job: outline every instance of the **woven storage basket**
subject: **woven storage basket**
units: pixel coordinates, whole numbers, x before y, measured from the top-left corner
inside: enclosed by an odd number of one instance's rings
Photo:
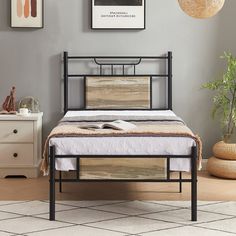
[[[211,175],[223,178],[232,179],[236,179],[236,161],[232,160],[225,160],[219,159],[215,157],[210,157],[207,164],[207,170]]]
[[[232,143],[226,143],[222,141],[221,141],[217,143],[213,146],[213,152],[214,156],[222,159],[229,160],[236,160],[236,144]]]

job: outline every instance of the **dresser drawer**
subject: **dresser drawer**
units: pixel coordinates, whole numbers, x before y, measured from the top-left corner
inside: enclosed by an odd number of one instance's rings
[[[16,142],[18,143],[33,142],[33,121],[0,121],[0,143]]]
[[[33,164],[33,144],[0,144],[0,167],[22,166],[32,166]]]

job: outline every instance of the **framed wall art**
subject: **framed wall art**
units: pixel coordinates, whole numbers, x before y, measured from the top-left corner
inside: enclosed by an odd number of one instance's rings
[[[92,20],[91,18],[92,23],[91,28],[94,29],[145,29],[145,0],[92,0]]]
[[[11,27],[22,28],[43,28],[44,20],[43,21],[44,15],[44,0],[11,0]]]

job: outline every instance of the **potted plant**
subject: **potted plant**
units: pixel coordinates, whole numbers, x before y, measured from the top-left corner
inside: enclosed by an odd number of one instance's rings
[[[223,139],[226,144],[233,141],[236,123],[236,58],[230,53],[226,53],[220,58],[227,59],[227,69],[222,78],[221,79],[217,79],[211,82],[204,84],[203,87],[217,92],[213,99],[213,104],[212,116],[214,119],[217,114],[221,119],[221,123],[223,131]]]
[[[214,156],[208,159],[207,170],[213,175],[226,178],[236,179],[236,141],[235,136],[236,128],[235,130],[236,122],[236,58],[230,53],[226,53],[221,57],[227,61],[227,68],[225,72],[221,78],[205,84],[201,87],[209,89],[216,92],[213,101],[212,117],[215,118],[217,115],[220,119],[223,133],[223,140],[215,144],[213,148],[213,152]]]

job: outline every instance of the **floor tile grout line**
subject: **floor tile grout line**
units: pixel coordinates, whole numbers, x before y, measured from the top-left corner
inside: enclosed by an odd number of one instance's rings
[[[236,236],[236,232],[232,232],[218,229],[212,228],[208,228],[203,226],[193,225],[193,227],[198,228],[206,229],[214,231],[222,232],[226,233],[235,234]]]
[[[191,224],[194,226],[198,226],[202,224],[206,224],[213,223],[215,222],[228,220],[235,219],[236,217],[235,216],[233,217],[225,218],[216,220],[212,220],[207,222],[198,222]]]
[[[207,213],[218,214],[219,215],[232,217],[236,217],[236,215],[227,214],[218,212],[210,211],[199,209],[197,210],[203,212]]]
[[[45,231],[53,229],[58,229],[56,228],[51,228],[49,229],[41,230],[37,231],[33,231],[21,233],[12,233],[15,235],[28,234],[38,232]],[[74,226],[78,225],[70,222],[57,221],[59,220],[55,221],[57,222],[67,224],[69,225],[58,227],[59,228],[69,227],[72,226],[70,227]],[[19,217],[14,219],[23,218],[31,218],[44,220],[48,220],[48,219],[32,216],[25,216],[23,217]]]
[[[102,228],[95,226],[88,225],[84,224],[80,224],[83,226],[90,227],[88,228],[98,229],[105,230],[111,232],[115,232],[125,234],[127,234],[127,232],[115,230],[104,228]]]
[[[123,200],[112,203],[108,203],[100,205],[83,206],[76,206],[74,207],[83,208],[89,207],[104,206],[118,204],[127,202],[131,202],[134,200],[124,200],[122,201]],[[75,205],[70,205],[62,203],[59,202],[61,201],[56,201],[56,205],[62,205],[69,206],[73,206]],[[42,201],[49,204],[49,201],[48,203],[45,199],[45,201]],[[112,199],[111,201],[113,201]]]
[[[14,212],[0,210],[0,214],[2,212],[3,213],[7,213],[12,214],[15,215],[13,214],[24,217],[28,216],[32,216],[35,214],[26,214]],[[47,212],[36,214],[34,215],[40,215],[49,213],[48,210]],[[64,211],[68,211],[73,209],[66,209],[68,210],[64,210]],[[59,212],[58,210],[57,212]]]
[[[172,229],[182,228],[186,226],[179,225],[181,226],[177,226],[173,227],[175,226],[172,227],[159,229],[153,230],[142,232],[138,233],[144,235],[148,233],[157,232],[164,231]]]
[[[184,226],[179,226],[168,228],[155,230],[144,232],[138,233],[141,234],[143,235],[141,236],[145,236],[145,234],[155,232],[165,231],[169,230],[174,229],[182,228],[190,226],[190,227],[201,228],[208,229],[214,231],[218,231],[226,233],[229,233],[236,234],[236,233],[234,233],[226,231],[214,229],[205,227],[200,227],[196,226],[196,227],[192,225],[182,225]]]
[[[127,235],[127,234],[123,236],[141,236],[143,235],[137,234],[129,234]]]
[[[92,224],[97,223],[104,222],[112,220],[122,219],[125,218],[129,218],[129,216],[121,216],[123,217],[119,217],[107,219],[96,221],[89,222],[83,223],[76,223],[59,220],[56,220],[56,222],[59,222],[67,224],[80,225]],[[34,216],[30,216],[33,218],[36,218],[45,220],[49,220],[44,218]]]
[[[78,210],[83,209],[83,210],[86,209],[94,211],[100,211],[95,209],[91,209],[88,207],[75,207],[70,209],[60,210],[56,211],[56,213],[58,213],[70,211]],[[30,215],[33,216],[39,216],[44,215],[49,213],[50,212],[47,212],[43,213]],[[115,214],[118,214],[126,216],[125,214],[117,213]],[[112,213],[114,212],[109,212]]]
[[[142,236],[138,234],[125,234],[127,235],[123,235],[126,236]]]
[[[16,233],[10,231],[4,230],[0,230],[0,232],[7,233],[12,235],[16,235]]]
[[[158,205],[171,207],[175,207],[175,206],[167,204],[165,204],[157,202],[150,202],[150,203]],[[180,206],[179,207],[184,208],[188,208],[190,207]],[[144,202],[145,202],[145,201],[144,200]],[[161,201],[160,200],[160,202],[161,202]],[[174,202],[174,201],[173,200],[173,202]]]
[[[65,212],[75,210],[81,209],[85,209],[83,208],[77,207],[73,207],[73,208],[61,210],[56,210],[55,214],[56,213],[58,213]],[[39,216],[47,214],[49,214],[49,209],[47,212],[43,212],[43,213],[28,215],[31,216]]]
[[[28,217],[36,219],[39,219],[47,221],[51,221],[47,218],[44,218],[39,216],[35,216],[34,215],[30,216],[25,216]],[[66,224],[75,225],[76,223],[69,222],[61,220],[57,220],[57,219],[53,222],[57,222]]]
[[[27,236],[29,235],[21,234],[12,234],[9,236]]]
[[[158,202],[153,201],[155,202],[149,202],[157,205],[169,206],[170,207],[174,207],[174,206],[169,204],[159,203],[162,201],[156,201]],[[198,208],[209,205],[213,205],[218,204],[225,203],[224,201],[220,201],[220,202],[211,203],[204,205],[197,206],[200,207]],[[191,208],[191,203],[192,202],[188,201],[190,206],[189,207],[185,206],[182,206],[182,208],[186,209],[187,208]],[[168,201],[171,202],[176,202],[174,201]],[[230,202],[231,201],[226,201],[226,202]],[[182,201],[181,201],[179,202],[184,202]]]
[[[162,211],[147,213],[143,213],[139,214],[139,213],[132,215],[134,214],[121,213],[118,212],[105,210],[92,208],[90,207],[72,207],[74,208],[61,210],[56,211],[56,213],[65,212],[73,210],[86,209],[94,211],[98,211],[110,213],[123,215],[126,216],[133,216],[144,215],[151,214],[160,213],[168,211],[174,211],[181,210],[183,208],[179,208]],[[11,212],[0,210],[0,212],[11,214],[14,214],[20,216],[18,217],[39,216],[43,215],[48,214],[48,211],[46,212],[41,213],[37,214],[25,214],[13,212]],[[6,219],[1,219],[4,220]],[[13,218],[15,218],[14,216]]]
[[[161,220],[159,219],[151,218],[151,215],[149,218],[148,216],[153,214],[166,212],[175,211],[184,210],[182,209],[177,209],[173,210],[163,211],[160,212],[148,213],[137,215],[135,216],[139,217],[143,217],[148,219]],[[236,217],[236,216],[223,214],[213,212],[207,211],[206,212],[206,213],[210,213],[216,215],[224,216],[225,217],[230,217],[228,218],[223,218],[218,220],[224,220],[231,219],[233,216],[233,218]],[[191,223],[185,225],[194,224],[200,224],[204,222],[200,222],[198,223]],[[200,211],[202,210],[198,210],[198,212]],[[203,223],[207,223],[209,222],[205,222]],[[175,223],[177,222],[172,222]],[[203,212],[205,212],[204,210]],[[178,221],[177,223],[179,223]]]
[[[21,233],[17,234],[19,233],[11,235],[9,236],[29,236],[25,234],[19,234]]]
[[[166,210],[159,211],[147,213],[139,213],[133,214],[123,213],[112,211],[100,209],[90,208],[93,210],[94,210],[110,213],[121,214],[132,217],[133,216],[140,216],[148,214],[153,214],[166,212],[178,210],[182,210],[182,208],[178,208],[174,209]]]
[[[140,236],[142,235],[136,234],[126,234],[123,236]]]
[[[43,220],[49,220],[49,219],[41,217],[39,216],[47,214],[48,212],[47,213],[32,215],[21,215],[18,217],[11,218],[5,219],[2,220],[8,220],[22,218],[27,218],[25,217],[31,218],[29,217]],[[92,223],[97,223],[109,220],[115,219],[119,219],[126,218],[130,217],[130,216],[119,214],[123,216],[120,217],[116,217],[114,218],[96,221],[88,222],[89,224]],[[75,223],[69,222],[67,221],[57,220],[55,221],[67,224],[77,224]],[[71,208],[70,210],[72,210]],[[75,210],[74,208],[73,210]],[[69,211],[68,209],[67,211]],[[64,212],[63,210],[62,212]],[[79,223],[78,225],[80,225]]]
[[[121,233],[127,235],[125,234],[130,234],[128,232],[115,230],[111,229],[104,228],[92,225],[81,224],[84,226],[85,226],[95,229],[100,229],[105,230],[110,232]]]
[[[77,224],[69,223],[62,222],[60,221],[56,221],[60,223],[71,224],[69,225],[68,225],[56,227],[46,229],[38,230],[31,231],[22,233],[22,234],[26,235],[34,233],[37,233],[49,231],[59,229],[68,228],[78,226]]]
[[[57,222],[68,224],[72,224],[70,225],[64,226],[56,228],[52,228],[43,230],[36,231],[26,232],[23,234],[29,234],[37,232],[41,232],[53,230],[60,228],[66,228],[78,226],[82,226],[92,228],[98,228],[96,227],[88,225],[85,224],[89,224],[98,223],[105,221],[107,221],[107,220],[92,222],[78,224],[76,223],[67,222],[63,221],[58,221],[57,219]],[[100,229],[108,231],[117,232],[118,232],[120,231],[108,230],[110,229],[99,228]],[[128,232],[119,232],[121,233],[126,233]],[[36,218],[38,217],[34,217],[32,218]],[[121,218],[125,218],[127,217],[123,217]],[[43,218],[38,218],[41,219]],[[111,220],[113,219],[108,219]]]
[[[24,215],[20,215],[16,217],[7,218],[3,219],[0,220],[0,222],[4,221],[18,219],[26,217]],[[1,230],[0,229],[0,231],[1,231]]]
[[[72,225],[62,226],[51,228],[41,230],[37,230],[21,233],[25,235],[26,235],[34,233],[37,233],[49,231],[60,229],[73,227],[78,226],[74,224]]]
[[[134,216],[126,213],[120,213],[107,210],[98,209],[88,208],[89,210],[93,210],[107,213],[119,214],[125,216]]]
[[[49,211],[41,213],[31,214],[25,214],[13,212],[11,212],[0,210],[0,212],[12,214],[18,215],[24,217],[37,216],[44,215],[49,213]],[[57,210],[56,213],[64,212],[73,210],[86,209],[89,207],[82,207],[70,206],[73,208],[61,210]],[[92,210],[96,210],[94,209],[89,209]]]
[[[123,219],[131,217],[129,216],[121,216],[123,217],[118,217],[109,219],[101,220],[93,222],[82,223],[82,225],[85,225],[98,223],[105,222],[109,221]]]
[[[30,200],[25,200],[27,201],[12,201],[15,203],[9,203],[1,205],[0,204],[0,209],[2,206],[6,206],[13,205],[22,204],[30,202],[39,201],[37,200],[32,200],[34,201]]]
[[[171,228],[182,227],[187,226],[179,223],[170,222],[161,220],[155,220],[155,219],[152,221],[157,221],[167,223],[174,224],[177,226],[173,227],[169,227]],[[150,219],[142,217],[133,216],[129,216],[129,217],[123,217],[126,218],[130,218],[130,217],[135,218],[141,218],[151,220],[153,219]],[[107,221],[111,221],[115,219],[109,219],[111,220],[107,220]],[[89,223],[86,223],[82,225],[86,225]],[[140,233],[144,233],[146,232],[142,232]],[[102,229],[103,229],[105,228],[100,228]],[[90,224],[89,226],[91,226]],[[97,227],[99,228],[101,227]],[[169,229],[168,227],[167,229]]]
[[[135,217],[143,219],[151,220],[156,221],[167,223],[175,224],[181,226],[185,226],[185,224],[180,222],[176,222],[178,223],[171,221],[166,220],[154,219],[150,218],[141,216],[135,216]]]
[[[155,212],[145,213],[138,214],[137,216],[142,216],[154,214],[160,213],[173,211],[184,210],[183,208],[174,208],[176,209],[164,210]]]
[[[200,207],[215,205],[229,202],[231,201],[217,201],[216,202],[212,202],[202,205],[197,206]],[[203,202],[205,201],[200,201]]]
[[[11,212],[0,210],[0,214],[2,211],[2,213],[6,213],[18,215],[24,217],[28,216],[41,215],[48,214],[49,212],[49,211],[37,214],[38,213],[34,214],[25,214],[21,213]],[[77,207],[69,209],[61,210],[56,211],[56,214],[58,212],[62,212],[67,211],[79,209],[80,208],[75,208]]]
[[[190,223],[179,222],[169,221],[159,219],[144,217],[140,216],[136,216],[139,218],[143,218],[146,219],[159,221],[169,223],[179,224],[185,226],[190,226],[202,224],[215,222],[219,221],[232,219],[236,217],[224,218],[216,220],[214,220],[203,222],[196,222],[196,223],[192,221],[188,222]]]

